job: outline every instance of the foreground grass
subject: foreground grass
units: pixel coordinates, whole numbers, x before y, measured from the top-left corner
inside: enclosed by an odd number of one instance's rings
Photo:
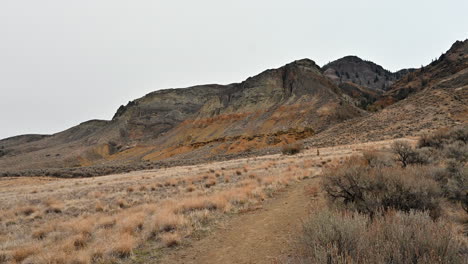
[[[177,247],[193,234],[203,232],[209,224],[223,215],[246,211],[258,206],[275,192],[291,183],[308,177],[323,165],[321,160],[310,158],[279,157],[274,160],[258,159],[195,166],[117,176],[88,179],[59,181],[37,186],[15,186],[7,188],[2,199],[0,222],[0,263],[110,263],[132,258],[136,252],[143,255],[146,251],[145,246],[151,245],[152,249]]]

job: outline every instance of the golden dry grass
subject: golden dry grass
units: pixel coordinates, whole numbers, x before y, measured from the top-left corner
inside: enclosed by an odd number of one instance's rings
[[[23,177],[17,184],[15,179],[0,179],[0,260],[8,262],[55,263],[79,263],[110,262],[131,256],[136,248],[143,246],[149,239],[162,247],[172,247],[180,244],[196,230],[205,228],[222,214],[241,212],[260,206],[262,202],[277,191],[294,182],[318,173],[320,169],[310,164],[318,164],[320,160],[313,151],[305,151],[298,156],[275,155],[164,169],[134,172],[118,175],[112,175],[93,178],[75,179],[28,180]],[[320,158],[328,158],[343,155],[344,151],[335,152],[322,148]],[[344,155],[353,153],[350,147]]]

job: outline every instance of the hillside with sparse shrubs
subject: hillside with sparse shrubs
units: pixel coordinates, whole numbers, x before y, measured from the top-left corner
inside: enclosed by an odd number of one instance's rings
[[[366,151],[360,156],[354,156],[338,166],[329,169],[324,173],[321,183],[323,195],[327,202],[325,206],[314,211],[304,224],[301,242],[301,262],[308,263],[465,263],[468,258],[468,158],[468,126],[462,126],[451,129],[444,129],[432,134],[422,136],[415,146],[406,141],[395,141],[388,151]]]

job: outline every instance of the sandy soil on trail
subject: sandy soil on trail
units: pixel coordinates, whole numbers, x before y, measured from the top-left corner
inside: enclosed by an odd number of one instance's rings
[[[240,263],[278,263],[279,258],[283,259],[294,253],[294,242],[300,234],[302,219],[306,218],[309,211],[308,206],[314,201],[312,197],[308,196],[305,187],[318,184],[318,178],[313,178],[290,186],[276,197],[264,204],[262,209],[234,217],[226,225],[200,241],[193,242],[191,246],[176,251],[162,259],[161,263]]]

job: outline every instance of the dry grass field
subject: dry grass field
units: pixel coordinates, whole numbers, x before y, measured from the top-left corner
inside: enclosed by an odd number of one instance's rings
[[[117,175],[112,175],[93,178],[67,179],[35,177],[0,178],[0,263],[106,263],[123,261],[132,255],[135,250],[150,242],[160,248],[175,246],[187,240],[195,232],[209,228],[210,224],[223,215],[246,212],[262,206],[262,202],[289,184],[320,174],[321,168],[339,163],[348,156],[358,153],[363,149],[387,146],[388,142],[320,149],[320,157],[315,149],[305,150],[301,153],[293,156],[283,155],[275,155],[156,170],[140,171]]]

